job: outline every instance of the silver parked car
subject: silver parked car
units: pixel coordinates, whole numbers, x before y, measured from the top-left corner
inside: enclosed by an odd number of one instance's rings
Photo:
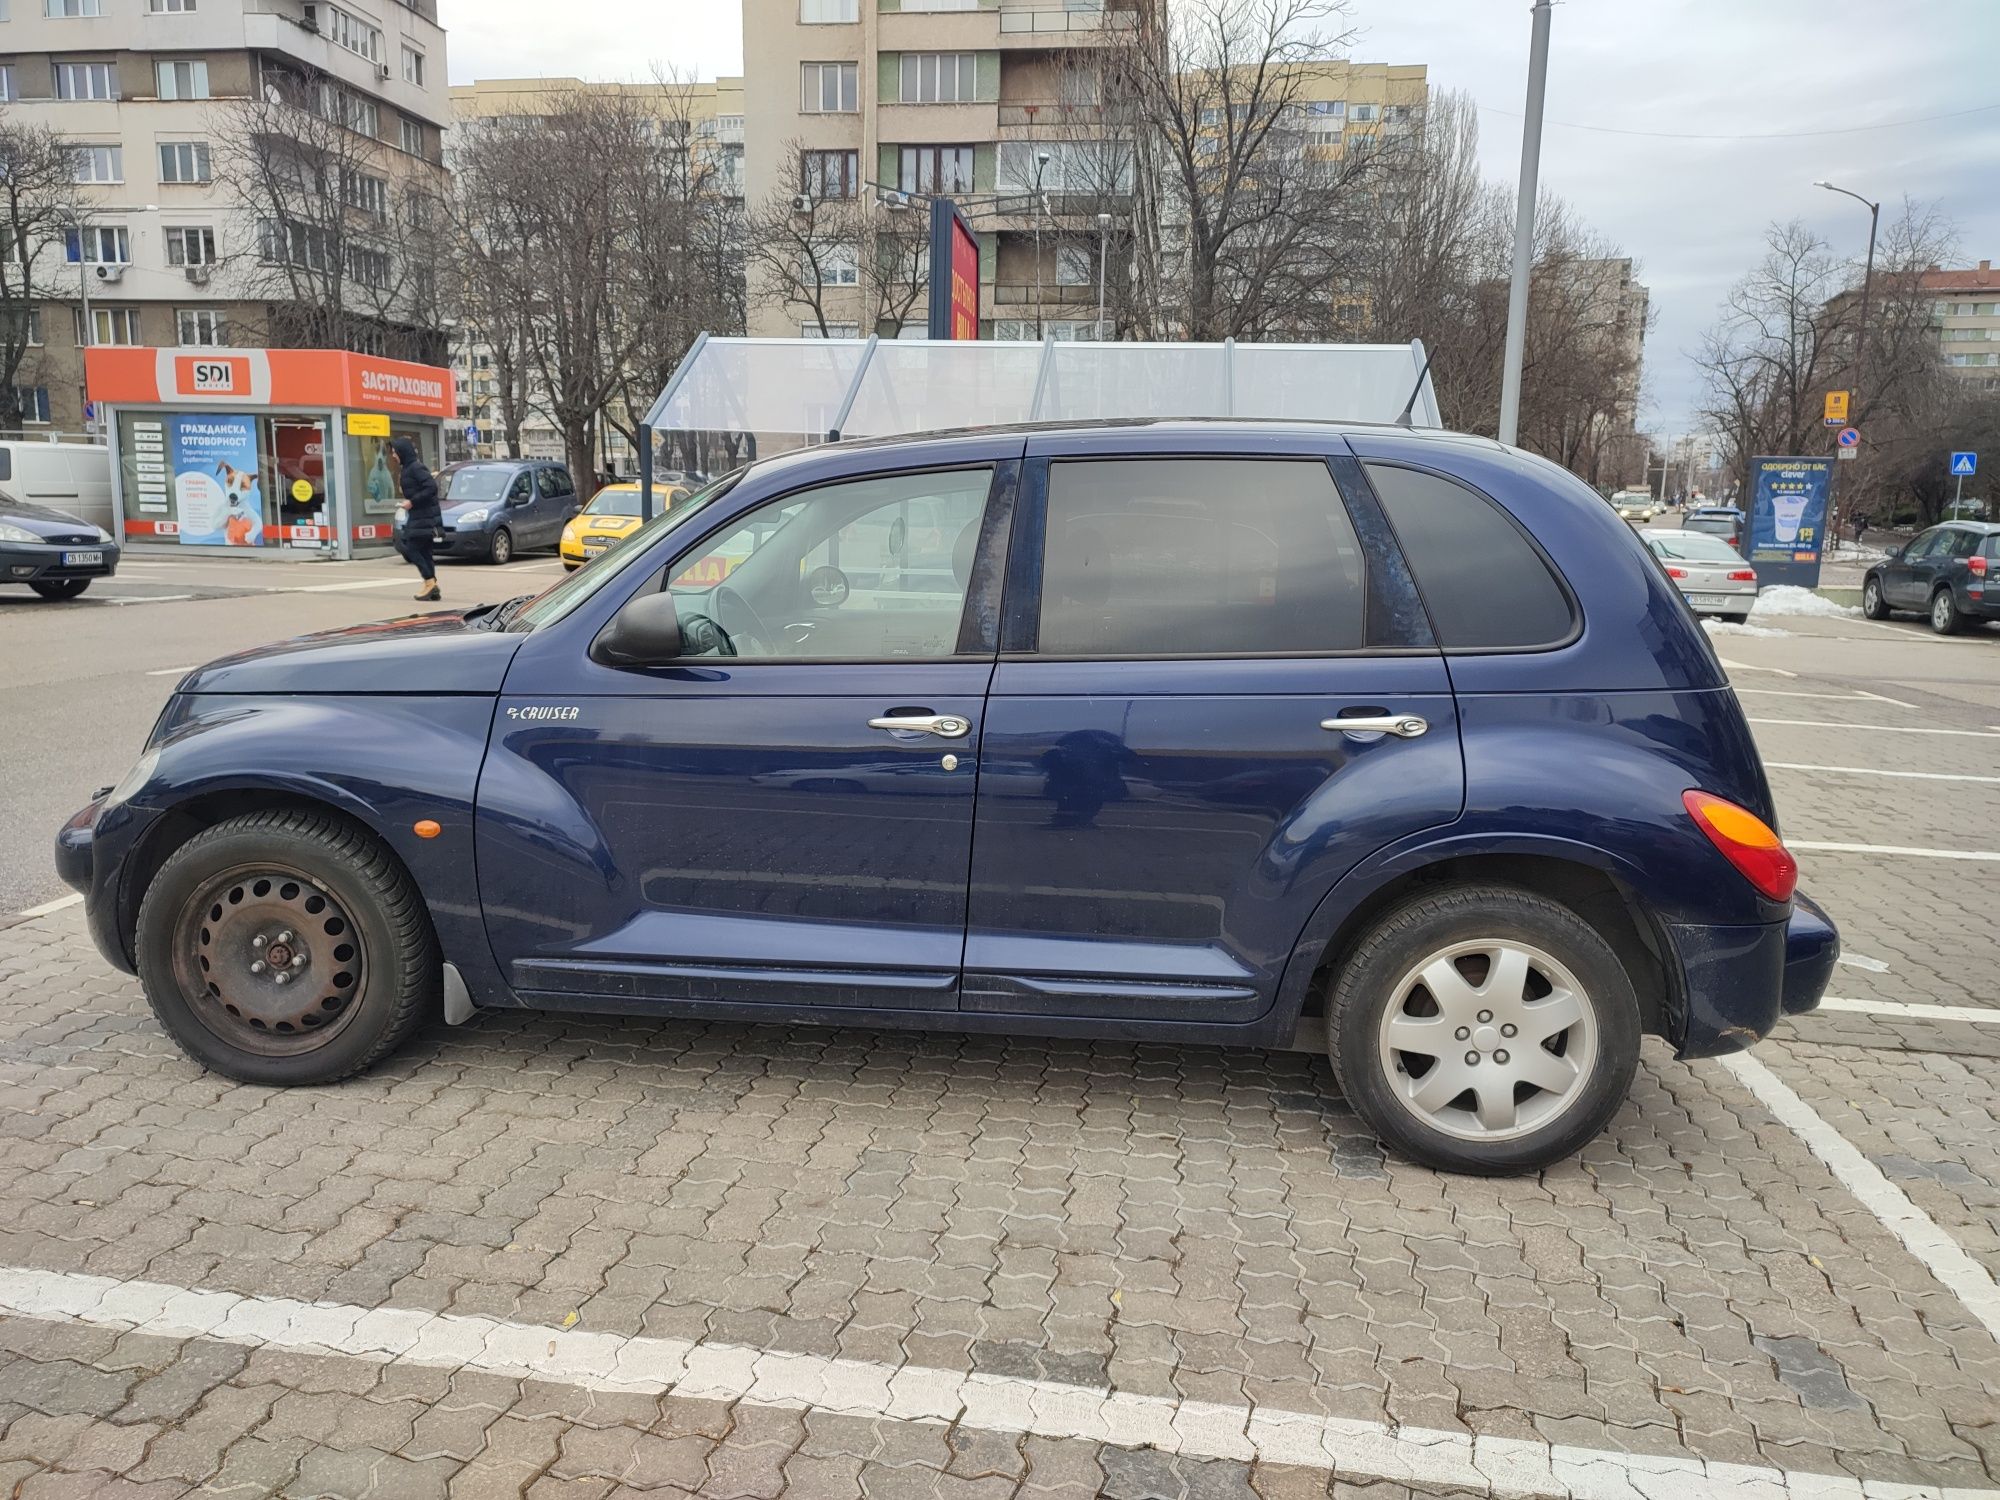
[[[1640,534],[1696,614],[1713,614],[1738,623],[1746,620],[1758,593],[1757,575],[1740,553],[1723,538],[1700,530],[1644,529]]]

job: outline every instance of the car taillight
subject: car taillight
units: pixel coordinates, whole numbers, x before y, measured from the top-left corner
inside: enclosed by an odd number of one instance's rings
[[[1984,578],[1988,571],[1988,561],[1985,557],[1976,555],[1968,558],[1968,566],[1971,576],[1978,578]]]
[[[1798,871],[1795,859],[1784,846],[1777,833],[1752,812],[1721,797],[1692,788],[1683,794],[1682,802],[1693,819],[1719,851],[1761,894],[1774,901],[1787,901],[1796,889]]]
[[[1733,571],[1727,574],[1727,580],[1732,581],[1747,581],[1752,582],[1756,581],[1757,575],[1753,570],[1744,569]]]
[[[1670,566],[1665,569],[1668,577],[1676,579],[1682,579],[1688,576],[1686,570]]]

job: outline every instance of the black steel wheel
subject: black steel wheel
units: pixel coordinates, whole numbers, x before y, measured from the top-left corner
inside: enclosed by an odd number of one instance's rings
[[[91,580],[86,578],[73,578],[35,581],[30,583],[30,588],[44,600],[61,601],[77,598],[86,591]]]

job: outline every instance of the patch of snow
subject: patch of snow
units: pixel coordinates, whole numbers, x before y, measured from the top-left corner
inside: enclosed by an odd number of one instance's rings
[[[1711,635],[1728,635],[1772,638],[1787,637],[1792,633],[1785,630],[1712,618],[1703,618],[1701,624]]]
[[[1790,585],[1776,585],[1760,592],[1752,609],[1754,616],[1795,616],[1840,618],[1861,615],[1860,607],[1842,605],[1804,588]]]

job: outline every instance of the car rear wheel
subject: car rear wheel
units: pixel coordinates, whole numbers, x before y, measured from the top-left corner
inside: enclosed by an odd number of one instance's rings
[[[139,972],[149,1003],[168,1034],[199,1064],[233,1078],[263,1085],[328,1083],[370,1066],[396,1047],[440,1003],[441,963],[428,913],[409,876],[366,831],[337,815],[271,810],[232,819],[194,836],[168,859],[144,894],[135,938]]]
[[[1565,907],[1525,891],[1499,886],[1457,886],[1426,893],[1390,911],[1357,945],[1336,981],[1328,1006],[1329,1049],[1336,1076],[1346,1098],[1387,1143],[1417,1162],[1444,1170],[1489,1175],[1531,1171],[1563,1159],[1598,1134],[1623,1102],[1636,1069],[1641,1032],[1636,994],[1617,956],[1599,933]]]
[[[32,582],[29,587],[43,599],[58,601],[73,599],[84,593],[90,584],[90,579],[59,579]]]
[[[1887,620],[1892,612],[1886,601],[1879,579],[1871,577],[1865,580],[1862,592],[1862,608],[1865,617],[1872,620]]]
[[[511,561],[514,551],[513,541],[510,531],[502,525],[493,532],[489,545],[489,562],[495,565],[503,565]]]
[[[1934,631],[1941,635],[1955,634],[1962,628],[1964,617],[1957,608],[1952,591],[1948,586],[1937,590],[1932,599],[1929,618]]]
[[[1749,618],[1749,612],[1743,612],[1725,613],[1720,617],[1727,622],[1737,624],[1746,624]]]

